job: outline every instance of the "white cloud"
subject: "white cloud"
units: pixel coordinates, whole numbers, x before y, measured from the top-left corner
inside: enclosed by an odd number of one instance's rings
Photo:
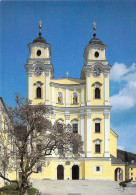
[[[136,70],[136,65],[134,62],[130,68],[127,68],[125,64],[121,63],[119,63],[115,62],[111,70],[110,75],[110,79],[114,81],[119,81],[123,79],[124,79],[123,76],[131,72]]]
[[[120,145],[116,147],[121,150],[125,150],[125,147]]]
[[[136,104],[136,65],[134,62],[130,68],[127,68],[124,64],[120,64],[116,63],[113,66],[113,71],[111,73],[111,79],[117,82],[118,81],[125,81],[126,83],[124,87],[116,94],[110,97],[110,101],[112,106],[113,106],[113,109],[120,110],[124,110],[129,109],[135,106]],[[116,68],[119,67],[120,65],[120,68]],[[115,77],[112,76],[115,75]]]

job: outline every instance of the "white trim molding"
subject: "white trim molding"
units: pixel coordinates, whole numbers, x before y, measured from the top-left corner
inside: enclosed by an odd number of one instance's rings
[[[108,89],[109,91],[108,86],[108,73],[104,73],[104,90],[105,96],[104,103],[105,105],[109,105],[108,98]]]
[[[69,113],[66,113],[65,118],[65,123],[67,126],[70,122],[70,117]]]
[[[104,157],[110,157],[109,150],[109,114],[110,114],[106,109],[104,112],[104,123],[105,137],[105,148]]]
[[[87,113],[87,155],[85,156],[90,157],[92,157],[91,148],[91,114],[89,113]]]
[[[29,91],[28,89],[29,93],[28,96],[30,101],[31,101],[32,104],[32,72],[29,72],[28,75],[29,79],[28,77],[29,81],[28,83],[29,85],[28,87]]]
[[[54,107],[54,87],[52,85],[52,104]]]
[[[84,106],[84,87],[81,87],[81,106]]]
[[[85,149],[85,117],[83,113],[81,116],[80,114],[80,124],[81,122],[80,126],[81,130],[80,128],[80,133],[82,137],[83,145],[83,152]],[[85,153],[80,155],[82,156],[80,157],[85,157]]]
[[[48,105],[49,105],[49,72],[45,72],[46,80],[46,94],[45,98],[46,96],[45,100],[45,104]]]
[[[70,106],[69,105],[69,90],[70,89],[66,88],[66,107]]]
[[[86,77],[87,81],[86,83],[87,85],[87,105],[91,105],[91,100],[90,87],[91,87],[90,80],[90,70],[87,70],[86,74],[87,78]]]

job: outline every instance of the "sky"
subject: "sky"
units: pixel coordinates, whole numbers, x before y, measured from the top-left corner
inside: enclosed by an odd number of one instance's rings
[[[112,67],[110,75],[110,101],[112,106],[111,115],[111,127],[118,135],[118,148],[121,149],[136,153],[136,1],[131,0],[119,1],[86,1],[66,1],[61,1],[1,1],[0,4],[0,82],[0,93],[6,105],[14,105],[15,92],[20,92],[23,96],[27,96],[27,78],[24,66],[26,64],[29,57],[29,50],[27,46],[30,43],[38,36],[38,25],[39,20],[42,20],[42,35],[51,46],[51,60],[54,67],[54,77],[56,78],[65,77],[68,70],[70,77],[80,78],[81,70],[84,64],[83,54],[85,46],[87,46],[93,34],[93,22],[96,21],[96,36],[108,47],[106,51],[106,57]]]

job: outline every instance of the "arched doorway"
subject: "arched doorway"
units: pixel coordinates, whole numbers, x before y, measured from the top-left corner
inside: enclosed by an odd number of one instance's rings
[[[115,181],[123,181],[123,170],[120,168],[116,168],[115,171]]]
[[[64,167],[62,165],[58,165],[57,170],[57,180],[64,180]]]
[[[77,165],[73,165],[72,170],[72,180],[79,180],[79,166]]]

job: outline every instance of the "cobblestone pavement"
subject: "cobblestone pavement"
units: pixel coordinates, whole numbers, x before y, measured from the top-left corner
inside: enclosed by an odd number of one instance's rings
[[[76,181],[70,180],[61,180],[57,181],[47,180],[41,180],[37,179],[39,180],[33,180],[33,186],[37,188],[40,192],[41,195],[136,195],[136,182],[131,183],[127,184],[127,186],[124,190],[120,187],[118,182],[107,181],[103,181],[85,180],[74,180]]]

